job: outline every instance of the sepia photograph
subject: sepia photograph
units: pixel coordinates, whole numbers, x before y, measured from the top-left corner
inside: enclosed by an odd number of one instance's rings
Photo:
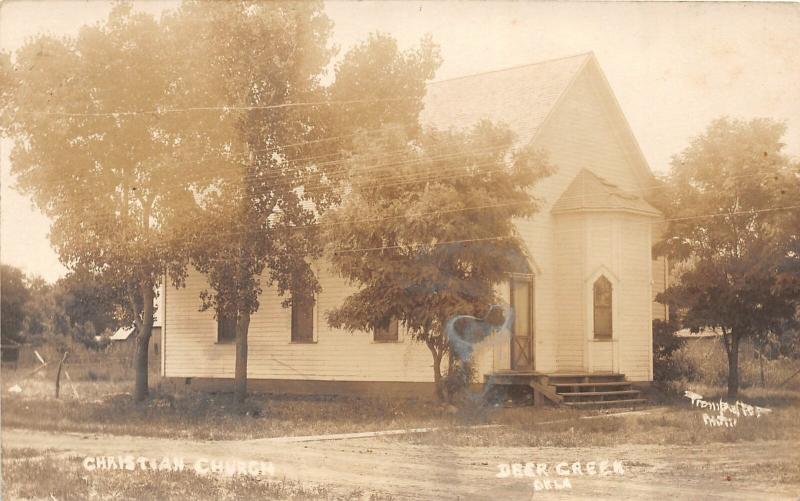
[[[1,0],[0,7],[0,468],[2,500],[755,500],[800,500],[800,6],[799,2],[163,0]]]

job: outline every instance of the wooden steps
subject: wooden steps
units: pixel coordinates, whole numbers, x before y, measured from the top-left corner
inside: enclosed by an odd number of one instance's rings
[[[631,383],[625,379],[625,374],[609,373],[554,373],[546,374],[534,372],[521,372],[504,371],[486,375],[485,382],[489,384],[515,386],[529,386],[533,390],[535,406],[543,403],[545,399],[557,405],[576,407],[638,405],[646,403],[640,396],[640,391],[632,388]]]
[[[550,384],[554,386],[558,395],[562,396],[564,405],[581,407],[590,406],[597,406],[634,405],[644,403],[644,400],[639,398],[640,394],[639,390],[632,389],[630,382],[626,381],[624,374],[598,374],[581,376],[570,375],[550,377]]]
[[[606,382],[574,383],[556,383],[555,386],[574,387],[608,387],[629,385],[630,383],[623,381],[604,381]]]
[[[589,401],[573,402],[564,402],[564,405],[572,407],[589,407],[594,406],[601,407],[610,406],[641,405],[647,402],[645,399],[622,399],[620,400]]]
[[[637,390],[623,390],[619,391],[599,391],[579,392],[557,393],[565,397],[584,396],[601,396],[624,395],[637,395],[638,397],[639,391]]]
[[[586,384],[609,383],[626,383],[624,374],[607,373],[585,374],[567,374],[556,373],[548,375],[551,384]]]

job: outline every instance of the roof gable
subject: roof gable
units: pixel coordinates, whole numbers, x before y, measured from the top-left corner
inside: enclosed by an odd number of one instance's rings
[[[613,90],[596,58],[592,54],[584,67],[584,71],[592,75],[608,112],[608,116],[611,118],[617,133],[635,169],[642,187],[644,188],[654,185],[655,177],[647,161]]]
[[[528,144],[533,138],[549,116],[559,99],[592,56],[588,53],[553,60],[430,83],[427,88],[421,120],[424,125],[442,129],[469,127],[483,119],[508,125],[517,135],[521,144]]]
[[[623,191],[617,186],[596,175],[588,169],[582,169],[554,205],[550,212],[555,214],[572,212],[595,211],[614,211],[633,212],[647,215],[658,216],[662,215],[659,211],[639,196]]]
[[[520,66],[429,83],[424,101],[424,107],[420,117],[423,125],[443,129],[469,127],[484,119],[508,125],[517,135],[520,144],[528,144],[534,140],[557,110],[560,102],[580,74],[587,71],[592,74],[594,85],[600,92],[606,109],[616,128],[635,169],[642,188],[652,185],[654,177],[625,116],[593,52],[581,54]]]

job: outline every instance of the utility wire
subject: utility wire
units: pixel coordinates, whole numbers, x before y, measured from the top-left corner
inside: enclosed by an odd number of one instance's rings
[[[351,187],[360,188],[367,187],[375,189],[391,186],[440,181],[439,180],[482,175],[505,171],[506,167],[502,166],[497,169],[485,169],[473,172],[460,173],[464,167],[458,167],[451,170],[446,170],[438,172],[424,172],[415,177],[411,174],[406,177],[399,176],[384,183],[353,183]],[[669,189],[668,185],[656,184],[649,187],[636,190],[628,190],[616,189],[614,194],[624,196],[639,196],[645,193]],[[560,201],[568,202],[578,200],[592,201],[597,197],[606,197],[606,194],[582,194],[569,197],[559,197]],[[764,176],[760,173],[751,173],[737,176],[730,176],[729,179]],[[189,220],[187,224],[195,222],[202,222],[207,216],[200,215]],[[83,220],[104,220],[102,216],[96,218],[86,213]],[[496,162],[490,162],[486,164],[476,164],[471,167],[479,168],[496,164]],[[303,226],[292,226],[289,228],[299,228]],[[311,188],[303,194],[312,192]],[[306,205],[311,205],[309,200]]]
[[[153,115],[160,115],[185,112],[212,111],[220,111],[224,112],[235,111],[247,111],[281,109],[289,108],[322,106],[336,104],[340,105],[374,103],[381,102],[394,102],[412,100],[418,97],[412,97],[379,98],[369,99],[343,100],[336,101],[332,100],[288,103],[272,105],[239,105],[205,106],[177,108],[164,108],[148,110],[131,110],[107,112],[86,112],[82,113],[72,112],[21,111],[22,114],[31,114],[49,116],[72,117],[106,117],[117,118],[122,116]]]
[[[749,215],[780,211],[799,210],[800,205],[792,205],[793,206],[774,207],[759,209],[715,213],[660,219],[652,221],[631,222],[625,223],[626,229],[632,226],[661,224],[665,222],[721,217],[728,217],[738,215]],[[392,245],[358,248],[346,248],[330,249],[333,254],[377,251],[401,248],[416,245],[423,247],[437,246],[450,244],[500,240],[520,237],[515,230],[515,234],[472,239],[465,239],[423,243],[411,242],[401,245]],[[526,223],[528,227],[537,227],[552,231],[556,235],[585,232],[584,228],[574,229],[559,229],[555,225],[533,224]],[[239,258],[214,258],[204,261],[209,263],[220,262],[230,262],[235,261]],[[238,235],[258,232],[233,232],[224,234],[216,234],[216,236],[225,236]],[[593,225],[593,229],[613,229],[614,225]],[[132,265],[128,268],[154,268],[154,266],[146,265]],[[171,264],[181,264],[181,261],[172,261]],[[462,210],[469,210],[473,208],[466,208]]]

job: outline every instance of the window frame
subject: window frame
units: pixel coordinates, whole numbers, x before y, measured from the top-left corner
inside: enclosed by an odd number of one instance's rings
[[[378,338],[378,333],[380,329],[372,329],[372,342],[381,344],[390,343],[398,343],[402,342],[402,339],[400,325],[400,321],[394,317],[390,317],[387,328],[383,330],[387,332],[392,331],[392,326],[394,326],[394,338],[386,338],[382,339]]]
[[[236,325],[237,323],[235,318],[230,318],[220,314],[217,314],[216,344],[228,345],[229,344],[234,344],[236,340]],[[226,327],[231,330],[228,337],[222,334],[226,331]]]
[[[614,285],[612,281],[602,273],[592,283],[592,339],[595,341],[610,341],[614,339]],[[608,332],[603,331],[598,335],[598,312],[607,317],[608,322]],[[600,293],[606,292],[608,300],[607,304],[598,304],[598,286],[607,286],[607,291],[600,291]]]
[[[317,333],[318,329],[317,322],[317,309],[316,298],[311,298],[310,302],[311,304],[310,319],[311,336],[304,338],[295,338],[296,324],[295,307],[300,302],[296,302],[293,298],[289,314],[289,340],[290,344],[313,344],[317,343]]]

